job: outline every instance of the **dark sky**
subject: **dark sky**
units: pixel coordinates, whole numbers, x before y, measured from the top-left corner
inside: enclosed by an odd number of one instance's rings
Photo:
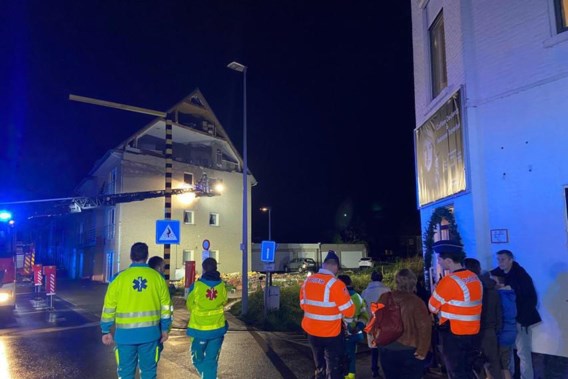
[[[349,225],[371,236],[418,232],[413,163],[413,129],[414,125],[410,1],[379,2],[267,1],[228,1],[141,2],[13,1],[5,4],[0,21],[0,98],[1,176],[0,201],[68,197],[98,158],[151,120],[146,116],[68,101],[70,93],[165,111],[198,86],[239,150],[242,146],[242,77],[225,66],[234,59],[248,66],[249,140],[249,166],[259,183],[253,190],[253,241],[267,238],[267,217],[257,209],[265,205],[272,206],[273,238],[280,242],[331,242],[334,232]]]

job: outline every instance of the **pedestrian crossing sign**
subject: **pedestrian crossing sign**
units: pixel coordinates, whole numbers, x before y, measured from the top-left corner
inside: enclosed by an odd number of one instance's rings
[[[180,222],[177,220],[156,220],[156,244],[180,244]]]

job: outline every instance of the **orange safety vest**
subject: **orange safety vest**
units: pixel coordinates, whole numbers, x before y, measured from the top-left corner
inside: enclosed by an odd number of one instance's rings
[[[442,278],[439,282],[429,300],[429,310],[439,315],[440,326],[449,320],[452,333],[458,335],[474,335],[478,333],[480,329],[480,319],[482,307],[482,302],[483,290],[481,282],[476,274],[468,270],[462,269],[454,272]]]
[[[300,291],[300,306],[304,312],[304,316],[302,322],[302,327],[304,331],[311,335],[321,337],[334,337],[339,335],[341,331],[342,317],[350,318],[354,316],[355,312],[355,306],[344,283],[336,278],[329,270],[321,269],[318,273],[310,276],[304,281]]]

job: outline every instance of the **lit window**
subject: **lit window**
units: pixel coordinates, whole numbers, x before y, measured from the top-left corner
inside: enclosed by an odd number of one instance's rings
[[[432,24],[429,29],[430,45],[431,68],[432,96],[435,98],[447,85],[446,58],[444,25],[443,12],[441,11]]]
[[[560,33],[568,31],[568,0],[555,0],[555,10],[557,26],[557,32]]]
[[[194,211],[184,210],[184,214],[183,221],[184,219],[184,224],[194,224]]]
[[[219,226],[219,214],[217,213],[210,213],[209,218],[209,225],[212,226]]]

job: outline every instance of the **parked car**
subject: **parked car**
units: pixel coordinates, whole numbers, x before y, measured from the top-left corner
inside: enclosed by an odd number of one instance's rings
[[[315,272],[317,269],[317,264],[314,259],[310,258],[294,258],[287,263],[284,267],[284,272],[304,272],[308,271]]]
[[[361,269],[373,268],[374,266],[374,262],[371,257],[364,257],[360,258],[358,266]]]

